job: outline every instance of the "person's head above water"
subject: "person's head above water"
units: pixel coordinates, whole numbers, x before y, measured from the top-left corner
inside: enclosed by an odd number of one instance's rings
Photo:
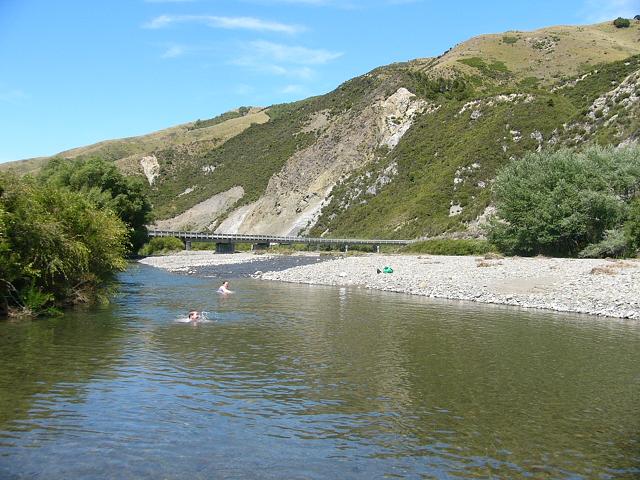
[[[200,317],[200,315],[198,311],[193,310],[189,312],[189,320],[190,320],[194,321],[199,319]]]
[[[220,293],[224,294],[233,293],[229,288],[229,283],[228,281],[224,281],[217,291]]]

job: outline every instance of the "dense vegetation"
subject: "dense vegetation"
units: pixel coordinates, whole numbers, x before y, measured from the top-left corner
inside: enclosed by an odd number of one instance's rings
[[[461,96],[449,95],[434,96],[432,88],[419,88],[421,75],[412,75],[415,93],[431,100],[437,99],[441,106],[437,112],[418,118],[395,149],[355,171],[333,188],[331,201],[324,209],[311,235],[319,235],[325,232],[334,237],[360,235],[374,237],[412,238],[435,235],[465,229],[491,202],[491,186],[497,171],[514,159],[541,148],[552,151],[566,145],[581,148],[589,144],[614,145],[640,132],[640,118],[636,109],[621,95],[606,102],[607,114],[595,119],[590,117],[590,105],[640,68],[640,56],[634,56],[625,60],[595,67],[579,77],[563,79],[560,89],[543,88],[531,80],[521,82],[515,90],[508,86],[498,86],[470,104],[467,99],[474,91],[459,88],[462,83],[471,89],[474,78],[458,79],[458,92],[468,92]],[[393,164],[396,172],[391,182],[374,192],[369,191],[370,184]],[[463,63],[481,69],[488,65],[472,58]],[[463,211],[458,215],[450,216],[451,205],[459,205]],[[511,101],[497,100],[516,93],[520,95]],[[425,86],[434,86],[433,81],[424,81]]]
[[[85,194],[48,184],[41,185],[30,177],[18,178],[4,173],[0,178],[0,316],[9,313],[31,315],[50,312],[52,308],[78,303],[100,300],[103,293],[114,272],[124,268],[127,243],[127,228],[114,212],[100,208]]]
[[[151,205],[148,200],[144,185],[140,179],[135,177],[126,177],[119,171],[115,164],[96,157],[82,159],[72,160],[60,158],[54,158],[44,167],[39,176],[40,181],[53,186],[67,188],[73,191],[79,192],[92,201],[98,208],[112,210],[128,227],[128,240],[130,244],[130,252],[135,252],[146,242],[147,234],[145,225],[151,221]]]
[[[545,152],[530,154],[509,164],[499,171],[494,188],[497,212],[489,230],[489,239],[503,251],[510,254],[534,255],[539,254],[594,257],[634,254],[639,244],[640,149],[590,148],[582,152],[565,149],[554,152]]]
[[[36,179],[29,176],[19,178],[10,174],[0,175],[0,314],[36,315],[73,304],[105,300],[105,289],[109,284],[114,273],[126,267],[125,256],[136,251],[146,238],[145,224],[150,220],[151,206],[146,196],[144,186],[138,179],[125,177],[113,163],[97,158],[70,160],[60,158],[51,160]]]
[[[139,250],[139,255],[146,256],[157,254],[163,254],[183,250],[184,246],[183,242],[179,239],[174,237],[154,237]]]

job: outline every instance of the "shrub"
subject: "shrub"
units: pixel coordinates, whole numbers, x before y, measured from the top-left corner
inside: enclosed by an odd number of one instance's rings
[[[618,17],[613,21],[613,25],[618,28],[629,28],[631,23],[630,20],[622,17]]]
[[[94,157],[90,158],[72,159],[55,158],[48,162],[39,176],[42,181],[54,186],[67,188],[73,191],[80,192],[100,209],[108,209],[116,213],[129,228],[129,241],[131,245],[131,252],[139,249],[147,238],[147,231],[145,226],[151,219],[151,205],[146,195],[145,188],[140,179],[132,177],[125,177],[118,169],[115,164],[101,158]]]
[[[124,269],[126,265],[124,258],[127,241],[127,230],[123,222],[110,210],[101,210],[82,194],[50,185],[40,185],[28,177],[20,179],[9,175],[0,175],[0,311],[6,313],[8,309],[18,307],[24,312],[36,315],[41,312],[45,312],[52,306],[59,306],[97,299],[100,290],[108,284],[114,272]]]
[[[422,253],[440,255],[482,255],[496,251],[495,247],[485,240],[469,239],[432,239],[411,244],[400,250],[404,253]]]
[[[626,242],[631,253],[635,255],[640,249],[640,197],[636,197],[631,204],[628,216],[624,226],[624,231]]]
[[[605,239],[605,231],[619,229],[626,219],[629,203],[640,187],[640,149],[592,148],[580,153],[566,149],[551,153],[547,152],[527,155],[522,159],[513,162],[499,171],[494,188],[497,212],[488,229],[489,240],[506,253],[532,255],[541,254],[574,256],[591,244],[597,244]]]
[[[605,231],[603,240],[597,243],[591,244],[578,253],[579,258],[603,258],[607,257],[612,258],[616,258],[625,256],[627,249],[627,241],[623,230],[619,229],[620,230],[609,230]]]
[[[139,250],[139,255],[146,256],[157,254],[163,254],[183,250],[184,246],[183,242],[179,239],[174,237],[154,237]]]

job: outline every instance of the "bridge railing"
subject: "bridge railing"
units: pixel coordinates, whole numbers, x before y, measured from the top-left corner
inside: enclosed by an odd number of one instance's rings
[[[189,232],[165,230],[151,230],[148,232],[150,237],[166,237],[171,236],[192,241],[203,241],[237,243],[288,243],[311,244],[328,244],[351,245],[407,245],[415,242],[413,240],[370,239],[327,238],[315,237],[281,236],[269,235],[234,234],[199,232]]]

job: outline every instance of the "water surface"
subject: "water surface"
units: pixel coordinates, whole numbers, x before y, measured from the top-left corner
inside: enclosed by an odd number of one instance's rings
[[[616,320],[442,301],[364,290],[261,282],[250,279],[232,280],[236,294],[225,298],[216,294],[217,280],[182,276],[135,264],[122,277],[122,290],[113,306],[98,311],[75,312],[56,319],[0,325],[0,479],[81,479],[342,478],[640,478],[640,322]],[[214,322],[195,326],[174,322],[192,308],[208,310]]]

